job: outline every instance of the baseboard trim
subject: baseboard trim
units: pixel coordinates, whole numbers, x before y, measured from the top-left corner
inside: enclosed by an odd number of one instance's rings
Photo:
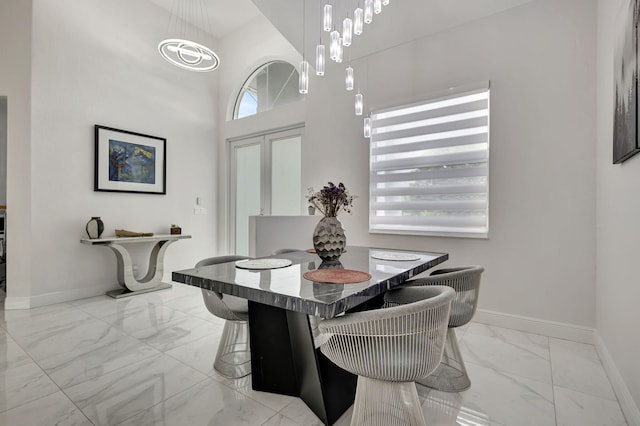
[[[95,287],[91,288],[80,288],[37,295],[31,297],[11,298],[7,297],[5,301],[5,310],[16,309],[27,309],[60,303],[92,297],[96,296],[103,295],[109,290],[113,290],[113,287],[106,288]],[[10,299],[23,299],[25,300],[15,301]]]
[[[6,296],[4,303],[4,310],[12,310],[31,309],[31,297],[12,297]]]
[[[625,382],[605,344],[597,330],[594,333],[595,346],[612,386],[627,422],[630,425],[640,425],[640,410],[634,400]]]
[[[119,289],[122,287],[101,287],[79,288],[37,295],[29,297],[6,297],[4,310],[11,310],[28,309],[77,300],[106,294],[109,291]],[[163,275],[169,279],[164,282],[171,282],[171,273]]]
[[[586,327],[528,317],[503,313],[482,309],[478,309],[474,317],[473,321],[485,324],[508,328],[531,333],[546,335],[552,337],[569,340],[582,343],[594,344],[594,329]]]

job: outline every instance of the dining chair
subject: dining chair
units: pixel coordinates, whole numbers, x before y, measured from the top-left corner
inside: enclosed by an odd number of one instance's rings
[[[455,294],[451,288],[443,286],[405,288],[385,294],[385,308],[353,313],[322,321],[319,326],[324,342],[319,349],[336,365],[358,376],[356,392],[351,425],[424,425],[425,421],[414,380],[426,377],[437,368],[443,353],[451,302]]]
[[[224,326],[214,363],[214,369],[219,373],[228,378],[240,378],[251,374],[251,360],[248,317],[248,303],[246,299],[202,289],[202,293],[205,305],[210,313],[225,320]],[[196,264],[195,268],[240,260],[250,259],[250,257],[233,255],[205,258]]]
[[[415,286],[447,286],[455,289],[455,297],[452,302],[447,334],[445,349],[441,363],[433,374],[428,377],[417,382],[422,385],[438,390],[448,392],[459,392],[468,389],[471,384],[459,347],[455,329],[468,323],[474,315],[477,307],[481,275],[485,269],[481,266],[468,266],[436,270],[427,277],[409,280],[404,283],[402,287]]]

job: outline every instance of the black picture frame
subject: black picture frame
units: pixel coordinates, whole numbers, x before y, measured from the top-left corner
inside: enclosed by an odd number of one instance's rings
[[[613,164],[620,164],[640,152],[640,145],[638,139],[638,28],[639,0],[625,0],[622,4],[618,19],[618,31],[614,47],[614,111],[613,146]]]
[[[164,138],[95,124],[95,156],[94,191],[154,194],[165,195],[166,191],[166,138]]]

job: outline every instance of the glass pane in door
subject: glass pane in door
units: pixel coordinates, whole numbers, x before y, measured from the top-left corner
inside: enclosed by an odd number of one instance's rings
[[[235,217],[235,253],[241,255],[249,255],[249,238],[248,234],[249,222],[249,216],[260,214],[261,198],[261,148],[259,144],[247,145],[235,147],[235,196],[236,200]]]
[[[271,215],[300,215],[302,202],[301,175],[301,137],[298,135],[281,139],[275,139],[271,141]]]

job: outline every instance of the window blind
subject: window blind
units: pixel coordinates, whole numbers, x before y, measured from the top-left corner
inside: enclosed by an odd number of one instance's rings
[[[370,205],[369,226],[370,232],[473,237],[483,238],[488,236],[489,87],[483,88],[413,104],[371,112],[370,175]]]

